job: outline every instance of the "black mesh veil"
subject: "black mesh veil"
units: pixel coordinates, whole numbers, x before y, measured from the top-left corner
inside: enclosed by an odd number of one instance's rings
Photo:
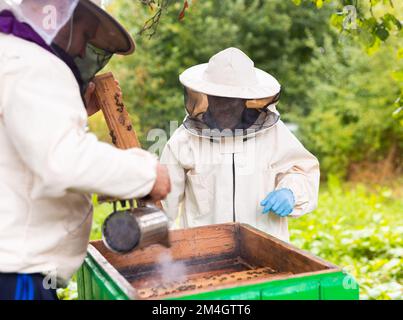
[[[209,95],[195,91],[184,86],[184,98],[187,115],[184,122],[184,126],[198,135],[207,137],[218,136],[231,136],[246,135],[264,130],[272,126],[278,121],[280,117],[273,107],[279,100],[280,96],[280,92],[274,96],[262,99],[248,99],[221,97]]]
[[[85,90],[88,84],[95,75],[106,66],[112,57],[113,53],[107,51],[96,47],[89,42],[86,49],[86,53],[84,58],[78,58],[74,59],[75,63],[80,71],[81,79],[83,83],[83,90]]]
[[[106,66],[114,54],[121,54],[126,55],[131,54],[134,50],[134,42],[130,36],[116,20],[103,10],[88,0],[80,0],[77,5],[72,15],[63,28],[59,32],[50,45],[53,50],[72,70],[80,86],[81,93],[83,96],[89,83],[98,72]]]

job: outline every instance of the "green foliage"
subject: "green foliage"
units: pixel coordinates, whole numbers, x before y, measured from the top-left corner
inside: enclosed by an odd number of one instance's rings
[[[156,34],[150,39],[146,37],[136,37],[137,51],[133,56],[121,58],[116,56],[110,67],[121,81],[126,103],[135,118],[135,127],[139,131],[143,144],[147,145],[146,136],[149,130],[153,128],[169,129],[169,121],[175,120],[181,123],[185,114],[183,103],[183,90],[178,80],[179,74],[192,65],[207,62],[210,57],[219,51],[231,46],[236,46],[253,58],[257,67],[264,69],[276,76],[283,85],[281,108],[287,119],[287,111],[294,110],[307,111],[306,94],[306,86],[303,81],[302,66],[310,60],[313,53],[311,47],[306,44],[310,33],[317,43],[321,43],[325,34],[329,32],[328,19],[332,10],[325,9],[318,13],[313,10],[311,4],[303,5],[296,10],[293,3],[285,1],[260,1],[256,0],[214,1],[193,1],[183,20],[179,23],[177,15],[182,6],[182,1],[174,2],[162,18]],[[136,35],[141,29],[144,23],[154,12],[130,0],[123,0],[116,3],[110,10]]]
[[[78,292],[76,275],[74,275],[72,279],[66,288],[61,288],[57,289],[57,295],[60,300],[77,300],[78,298]]]
[[[340,31],[348,34],[365,48],[366,52],[371,54],[379,49],[382,43],[385,43],[392,35],[401,45],[403,33],[402,23],[403,19],[403,2],[394,0],[328,0],[324,1],[320,0],[307,0],[301,1],[292,1],[298,5],[306,2],[315,3],[318,8],[321,8],[324,2],[336,8],[330,20],[332,25]],[[401,67],[396,70],[392,69],[392,73],[395,77],[397,87],[401,89],[398,101],[403,100],[403,78],[401,75],[403,72],[403,68]],[[399,121],[402,118],[401,107],[398,105],[394,115]],[[397,57],[392,58],[396,60],[401,58],[401,52],[403,48],[397,48]],[[403,125],[402,120],[399,124]]]
[[[403,67],[403,59],[397,64],[394,58],[396,45],[392,43],[387,47],[383,47],[370,56],[362,53],[361,49],[351,44],[349,39],[344,39],[344,46],[336,47],[331,38],[327,38],[322,46],[312,45],[314,52],[314,58],[310,63],[303,66],[303,73],[306,78],[306,85],[310,88],[307,94],[310,111],[308,116],[300,117],[293,114],[293,118],[300,126],[300,137],[309,150],[320,158],[322,176],[330,173],[345,177],[351,163],[365,161],[376,161],[383,158],[391,148],[396,147],[403,150],[403,127],[391,116],[396,108],[395,100],[401,91],[394,83],[390,71],[395,67]]]
[[[377,38],[383,42],[392,34],[397,34],[402,30],[401,15],[402,4],[398,1],[394,0],[311,0],[293,0],[294,4],[299,5],[302,3],[314,3],[318,9],[322,8],[325,3],[330,6],[336,9],[332,17],[332,23],[340,30],[346,31],[353,34],[362,33],[371,34],[370,40],[366,46],[372,46]]]
[[[366,187],[362,185],[353,186],[341,183],[336,177],[330,176],[327,187],[321,192],[318,209],[314,212],[300,218],[290,220],[289,227],[291,231],[291,242],[296,245],[314,254],[343,268],[350,273],[357,279],[360,286],[360,299],[403,299],[403,227],[402,214],[403,202],[401,196],[401,187],[393,189],[383,186]]]

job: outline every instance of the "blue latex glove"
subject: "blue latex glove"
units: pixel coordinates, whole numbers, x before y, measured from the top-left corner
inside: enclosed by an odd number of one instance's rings
[[[291,190],[287,189],[281,189],[272,192],[268,194],[266,198],[260,203],[264,208],[262,213],[267,213],[271,211],[280,216],[284,217],[290,214],[293,210],[295,203],[294,195]]]

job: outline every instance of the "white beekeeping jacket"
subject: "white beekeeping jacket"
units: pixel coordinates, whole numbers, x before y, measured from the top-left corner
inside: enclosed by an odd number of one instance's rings
[[[0,272],[37,273],[56,273],[60,285],[64,285],[82,263],[86,253],[92,221],[92,208],[89,193],[94,192],[126,199],[142,197],[148,195],[155,183],[157,159],[152,155],[139,149],[120,150],[108,144],[99,142],[94,135],[86,131],[87,116],[76,79],[66,64],[55,56],[35,44],[10,35],[0,34]]]
[[[285,241],[289,241],[287,218],[272,214],[262,214],[260,203],[271,191],[288,187],[294,194],[296,202],[293,212],[288,216],[297,217],[314,210],[317,205],[320,172],[318,160],[309,152],[302,145],[281,120],[271,127],[248,137],[228,137],[213,140],[193,134],[182,125],[174,134],[168,142],[161,157],[161,162],[168,166],[173,190],[162,203],[170,219],[172,228],[186,228],[218,223],[237,222],[246,223]],[[178,219],[180,224],[174,224]]]

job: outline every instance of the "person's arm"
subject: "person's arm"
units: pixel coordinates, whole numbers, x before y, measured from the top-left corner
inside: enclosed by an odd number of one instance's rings
[[[180,147],[177,143],[177,140],[167,143],[162,153],[160,161],[164,165],[168,168],[168,170],[171,182],[171,192],[167,195],[166,199],[161,202],[166,213],[170,221],[170,228],[174,227],[174,225],[179,214],[180,206],[184,198],[185,188],[185,181],[186,177],[184,168],[180,164],[178,160],[178,152],[174,151]]]
[[[292,191],[295,202],[293,210],[288,216],[297,217],[312,211],[316,208],[318,199],[319,181],[320,173],[318,159],[308,151],[304,147],[285,125],[281,120],[277,125],[276,149],[273,151],[276,153],[275,162],[271,165],[276,173],[276,190],[287,189]]]
[[[2,108],[4,123],[9,137],[22,160],[33,173],[33,184],[31,196],[37,198],[63,196],[67,191],[94,192],[121,198],[143,197],[151,192],[156,179],[157,158],[146,152],[139,149],[120,150],[106,143],[100,142],[93,134],[86,132],[87,115],[79,93],[79,88],[73,75],[64,64],[48,57],[34,62],[7,75],[3,80],[7,81],[2,92]]]

